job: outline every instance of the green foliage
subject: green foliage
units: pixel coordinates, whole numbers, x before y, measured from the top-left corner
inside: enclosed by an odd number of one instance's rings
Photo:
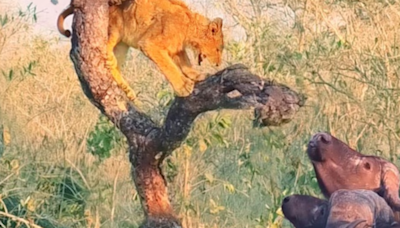
[[[0,30],[7,26],[11,25],[14,22],[19,22],[17,23],[24,22],[31,22],[36,23],[37,21],[37,17],[36,6],[33,5],[33,3],[30,3],[25,10],[21,10],[21,9],[16,13],[4,13],[0,15]],[[19,28],[14,28],[17,29]]]
[[[56,195],[60,198],[61,202],[59,206],[60,213],[66,213],[69,215],[77,215],[82,218],[84,214],[85,204],[85,200],[88,193],[88,189],[85,189],[84,183],[82,181],[79,176],[75,172],[75,176],[68,175],[63,178],[61,182],[56,185],[57,190]]]
[[[26,208],[26,203],[23,201],[17,196],[7,196],[0,200],[2,201],[1,202],[0,211],[10,215],[13,216],[20,218],[25,218],[29,212]],[[10,217],[0,217],[0,224],[8,228],[30,228],[23,223],[19,222],[14,219]],[[37,217],[37,218],[33,219],[34,223],[42,227],[43,228],[62,228],[62,226],[58,225],[49,219]]]
[[[37,61],[35,59],[34,61],[30,61],[26,66],[22,66],[22,68],[18,67],[19,69],[16,70],[12,68],[7,71],[2,70],[2,75],[7,79],[5,80],[12,81],[14,78],[15,80],[15,73],[17,70],[19,74],[22,78],[22,79],[26,76],[36,76],[35,72],[34,74],[34,69],[36,65]]]
[[[44,228],[59,228],[63,227],[56,221],[56,217],[64,219],[80,219],[84,218],[84,212],[89,191],[84,184],[79,174],[71,169],[66,169],[59,167],[49,167],[41,166],[37,170],[47,170],[49,175],[38,177],[35,182],[37,185],[34,192],[31,192],[27,198],[16,192],[14,194],[9,190],[3,193],[0,203],[0,211],[4,212],[10,216],[0,217],[0,223],[7,227],[14,228],[26,227],[23,223],[15,221],[11,216],[14,216],[26,220],[32,220],[38,225]],[[52,211],[53,217],[45,216],[41,215]],[[39,191],[41,194],[34,193]],[[13,162],[15,167],[15,161]],[[44,198],[42,194],[46,196]]]
[[[42,169],[47,171],[47,176],[42,176],[37,179],[36,191],[48,196],[40,203],[36,202],[35,209],[31,209],[31,211],[35,211],[38,215],[50,211],[53,213],[54,218],[42,218],[41,216],[37,216],[37,220],[48,226],[55,224],[51,221],[57,218],[62,219],[78,219],[82,220],[84,218],[87,201],[90,192],[84,181],[79,173],[71,168],[55,167],[49,167],[43,166]],[[81,225],[85,223],[81,223]]]
[[[161,109],[165,110],[164,113],[166,112],[172,103],[174,96],[174,94],[170,91],[166,89],[162,89],[164,90],[160,90],[157,94],[158,107]]]
[[[19,32],[19,31],[25,27],[26,28],[32,23],[36,23],[37,21],[37,17],[36,6],[34,6],[31,2],[24,11],[20,9],[16,12],[17,13],[8,11],[9,12],[2,12],[0,15],[0,33],[6,33],[7,35],[0,38],[0,44],[4,45],[3,41],[4,42],[12,36]]]
[[[200,147],[217,146],[223,146],[228,147],[229,143],[224,136],[224,131],[231,127],[232,123],[229,117],[225,117],[219,114],[205,123],[197,124],[195,128],[196,135],[190,136],[186,139],[186,144],[192,147],[197,147],[199,151],[205,150]]]
[[[15,196],[9,196],[2,199],[2,202],[0,206],[0,211],[5,212],[18,217],[24,217],[26,213],[26,211],[22,205],[21,206],[21,201],[19,197]],[[6,226],[7,227],[14,228],[18,227],[25,228],[27,227],[24,225],[20,226],[17,222],[12,220],[12,219],[6,217],[4,218],[0,218],[0,224],[2,224]]]
[[[89,134],[87,140],[87,151],[96,156],[101,160],[108,159],[111,155],[112,151],[118,144],[123,139],[122,135],[113,124],[109,121],[107,117],[103,115],[99,115],[99,119],[94,128]]]

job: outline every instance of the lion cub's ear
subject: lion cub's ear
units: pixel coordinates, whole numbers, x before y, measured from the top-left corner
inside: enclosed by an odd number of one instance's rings
[[[221,18],[215,18],[214,20],[210,22],[208,30],[209,35],[214,36],[220,33],[222,29],[223,21]]]

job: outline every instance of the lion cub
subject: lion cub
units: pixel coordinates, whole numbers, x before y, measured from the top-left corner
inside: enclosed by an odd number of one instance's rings
[[[222,29],[223,20],[219,17],[211,21],[200,14],[191,11],[186,4],[178,0],[127,0],[120,5],[116,6],[111,6],[109,10],[109,23],[108,32],[109,36],[107,46],[107,66],[111,69],[114,79],[127,95],[129,99],[133,100],[137,97],[134,92],[129,86],[120,73],[120,69],[125,60],[127,52],[129,47],[140,49],[144,54],[154,62],[165,76],[172,86],[177,96],[184,97],[192,93],[195,81],[200,81],[206,78],[194,69],[193,69],[185,48],[191,48],[198,57],[199,66],[203,59],[207,58],[210,63],[219,66],[221,63],[221,56],[224,45]],[[70,6],[61,13],[58,18],[58,29],[60,33],[68,37],[71,35],[70,31],[64,30],[63,25],[64,19],[71,14],[73,14],[73,7],[71,2]]]

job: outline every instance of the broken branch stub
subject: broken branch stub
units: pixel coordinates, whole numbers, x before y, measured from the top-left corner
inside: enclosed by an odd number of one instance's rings
[[[76,8],[73,23],[72,49],[70,55],[83,90],[88,99],[121,130],[128,140],[129,148],[129,159],[132,165],[132,176],[145,213],[145,220],[141,227],[171,228],[181,227],[180,221],[174,212],[168,196],[167,184],[160,167],[163,160],[184,141],[188,134],[194,121],[199,114],[209,111],[221,109],[244,109],[255,108],[256,122],[260,126],[276,126],[291,120],[304,104],[305,98],[284,85],[274,83],[264,80],[253,74],[243,65],[234,65],[219,72],[196,84],[194,91],[190,96],[184,98],[176,97],[170,109],[162,126],[157,125],[146,114],[141,112],[131,104],[113,80],[110,71],[105,67],[108,20],[108,0],[74,0]]]

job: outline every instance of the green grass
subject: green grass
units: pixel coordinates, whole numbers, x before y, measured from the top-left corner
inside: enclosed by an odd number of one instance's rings
[[[395,2],[374,1],[367,4],[349,1],[308,3],[302,13],[296,10],[297,20],[293,26],[282,27],[266,15],[264,1],[244,1],[232,0],[219,2],[226,15],[237,16],[225,22],[227,43],[224,55],[227,65],[239,62],[247,65],[255,74],[286,84],[295,90],[307,94],[307,102],[292,122],[280,127],[252,129],[252,111],[223,111],[207,113],[199,117],[185,143],[166,160],[163,167],[175,209],[182,218],[185,227],[229,227],[233,228],[254,227],[291,227],[279,210],[281,201],[286,195],[299,193],[322,197],[316,183],[313,170],[305,151],[308,140],[317,131],[328,131],[363,153],[383,156],[399,166],[400,134],[400,60],[399,41],[400,5]],[[131,178],[125,140],[108,121],[104,119],[83,94],[68,55],[70,44],[55,37],[31,35],[36,13],[32,7],[19,13],[18,8],[0,7],[0,97],[0,127],[3,138],[0,142],[0,210],[26,220],[31,220],[44,227],[99,227],[138,227],[144,215]],[[171,89],[157,69],[139,51],[133,50],[124,70],[124,74],[143,102],[147,113],[161,124],[172,98]],[[234,41],[232,28],[235,23],[241,26],[248,36],[245,40]],[[27,227],[22,224],[0,216],[0,227]],[[287,10],[304,7],[304,1],[288,1]],[[340,18],[341,25],[332,23],[332,18]]]

